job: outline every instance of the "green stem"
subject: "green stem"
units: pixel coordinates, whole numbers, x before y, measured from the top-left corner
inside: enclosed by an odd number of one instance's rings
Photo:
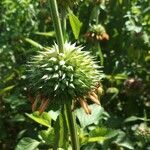
[[[103,65],[104,64],[104,60],[103,55],[100,44],[98,41],[97,46],[98,50],[100,59],[100,64]]]
[[[62,8],[61,9],[61,18],[62,30],[64,39],[66,42],[67,37],[66,30],[66,13],[67,15],[66,9]]]
[[[57,4],[56,0],[49,0],[50,10],[51,8],[51,13],[54,24],[56,35],[57,41],[59,48],[59,52],[62,52],[63,54],[64,46],[63,48],[64,44],[64,39],[62,30],[59,16],[58,11]],[[76,123],[74,115],[72,111],[71,110],[71,104],[66,104],[65,107],[66,118],[68,125],[70,133],[72,145],[72,149],[75,150],[80,150],[80,148],[77,132]],[[65,28],[65,21],[64,23],[63,22]],[[64,27],[63,29],[65,29]]]
[[[104,63],[104,59],[101,47],[99,42],[97,42],[97,46],[100,59],[100,64],[103,65]],[[97,10],[96,21],[96,25],[100,24],[99,23],[99,16],[100,12],[99,7]],[[95,6],[97,7],[99,6]]]
[[[72,150],[80,150],[80,146],[78,137],[77,132],[76,122],[75,119],[74,112],[72,112],[71,107],[71,105],[67,104],[66,105],[66,113],[67,121],[69,128],[71,139],[72,146]]]
[[[53,21],[56,34],[56,37],[59,48],[59,52],[62,53],[63,53],[64,47],[64,42],[62,30],[59,16],[57,4],[56,0],[49,0],[49,4],[51,12],[51,14]]]
[[[96,21],[96,25],[98,25],[99,21],[99,16],[100,12],[99,7],[97,6],[95,7],[98,7],[97,10]]]

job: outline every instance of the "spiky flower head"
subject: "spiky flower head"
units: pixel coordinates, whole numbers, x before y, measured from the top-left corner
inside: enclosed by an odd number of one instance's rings
[[[40,97],[59,104],[65,103],[73,100],[74,99],[85,99],[86,96],[93,96],[89,94],[91,93],[89,92],[94,92],[96,86],[100,79],[101,75],[101,71],[99,70],[101,67],[97,65],[94,57],[89,54],[91,53],[84,51],[82,51],[83,47],[79,46],[75,46],[75,44],[65,43],[64,46],[64,51],[63,53],[59,53],[59,49],[57,44],[54,44],[51,48],[44,51],[40,51],[38,55],[35,56],[29,64],[29,77],[30,85],[29,83],[30,91],[36,95],[40,95]]]
[[[94,25],[90,26],[90,27],[89,31],[85,34],[85,36],[88,40],[95,41],[109,40],[109,35],[107,34],[105,29],[104,26],[103,26],[100,24],[96,25]]]

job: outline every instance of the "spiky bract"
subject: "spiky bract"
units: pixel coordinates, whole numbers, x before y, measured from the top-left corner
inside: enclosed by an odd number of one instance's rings
[[[41,52],[36,56],[35,56],[29,64],[29,74],[30,88],[33,93],[42,95],[42,97],[46,97],[48,99],[58,103],[63,102],[63,103],[70,100],[78,98],[82,98],[92,91],[99,80],[101,76],[99,68],[102,68],[97,65],[95,60],[94,59],[89,53],[89,52],[82,51],[83,47],[80,46],[76,47],[75,44],[65,43],[64,46],[64,53],[59,53],[59,50],[58,45],[54,44],[55,45],[51,48],[45,51]]]

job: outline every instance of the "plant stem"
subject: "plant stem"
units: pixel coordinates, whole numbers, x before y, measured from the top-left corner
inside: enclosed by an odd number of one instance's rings
[[[101,47],[99,42],[97,42],[97,46],[100,59],[100,64],[103,65],[104,63],[104,59]],[[96,25],[98,25],[99,21],[99,17],[100,11],[101,10],[97,9],[96,21]],[[97,7],[97,6],[96,5],[96,7]]]
[[[62,30],[59,16],[58,12],[58,8],[57,5],[56,0],[49,0],[50,10],[51,8],[51,13],[54,24],[56,35],[57,41],[59,48],[59,52],[63,53],[64,47],[64,39]],[[66,104],[65,107],[64,113],[66,113],[66,118],[68,125],[70,133],[72,145],[72,149],[75,150],[80,150],[79,140],[78,139],[77,130],[76,126],[75,117],[72,111],[71,110],[71,104]],[[65,22],[63,24],[64,26],[63,30],[65,30]]]
[[[100,11],[98,6],[94,6],[97,7],[98,7],[97,10],[96,21],[96,25],[98,25],[99,21],[99,17]]]
[[[100,63],[103,67],[104,61],[103,54],[101,48],[100,43],[97,43],[97,46],[99,54],[100,59]]]
[[[62,18],[61,23],[63,35],[65,42],[67,40],[66,27],[66,13],[67,15],[66,8],[65,10],[62,6],[61,11],[61,20]]]
[[[80,150],[80,146],[78,137],[77,132],[76,122],[75,119],[74,112],[72,112],[71,107],[71,105],[70,104],[66,104],[66,113],[67,121],[69,128],[71,139],[72,146],[72,150]]]
[[[64,42],[62,30],[59,16],[57,4],[56,0],[49,0],[49,4],[51,12],[51,14],[53,21],[56,34],[57,43],[59,47],[59,52],[62,53],[63,53],[64,47]]]

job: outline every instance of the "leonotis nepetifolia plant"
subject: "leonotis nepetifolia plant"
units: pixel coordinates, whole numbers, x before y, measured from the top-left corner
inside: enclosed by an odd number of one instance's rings
[[[90,99],[95,103],[99,104],[97,93],[97,86],[100,80],[101,74],[100,66],[98,66],[96,61],[94,57],[90,55],[90,53],[86,51],[82,51],[83,47],[79,46],[75,46],[75,44],[71,44],[66,42],[64,45],[64,52],[59,54],[59,48],[57,44],[55,44],[50,48],[44,51],[39,51],[39,54],[33,57],[33,59],[28,63],[29,81],[29,88],[34,97],[39,98],[39,94],[41,100],[47,100],[47,101],[61,105],[72,101],[73,100],[78,100],[85,109],[86,113],[90,114],[90,110],[85,108],[86,98]]]

